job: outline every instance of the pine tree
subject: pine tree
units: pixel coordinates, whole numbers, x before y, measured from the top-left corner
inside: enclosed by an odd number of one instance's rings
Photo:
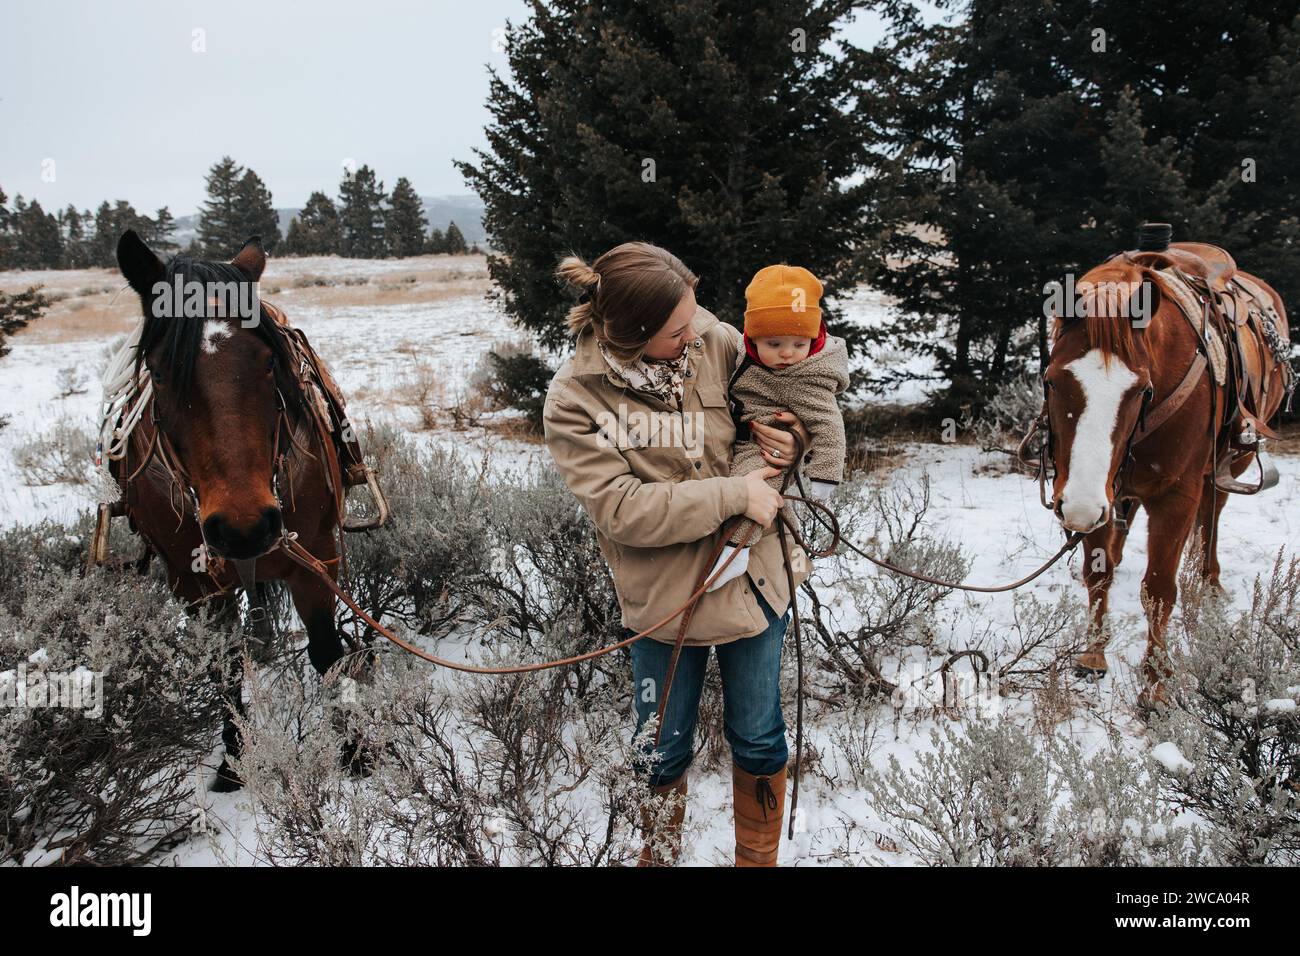
[[[63,267],[71,269],[84,268],[90,264],[86,233],[85,221],[75,205],[69,204],[60,215],[60,226],[64,243],[64,258]]]
[[[175,230],[175,220],[168,207],[164,206],[159,209],[153,218],[153,227],[147,244],[156,252],[161,254],[174,253],[178,246],[173,237]]]
[[[341,253],[343,244],[341,224],[338,211],[331,200],[323,193],[318,191],[312,193],[303,209],[291,222],[286,242],[287,251],[291,255],[336,255]]]
[[[11,268],[12,242],[12,236],[11,231],[13,214],[8,208],[8,197],[0,187],[0,269]]]
[[[1265,74],[1274,88],[1300,90],[1295,57],[1280,53],[1296,34],[1286,27],[1300,9],[1300,0],[1272,6],[1158,0],[1134,18],[1130,3],[1066,0],[1048,5],[1035,0],[973,0],[942,5],[957,15],[952,23],[927,24],[906,4],[890,5],[891,31],[871,56],[871,94],[859,103],[883,134],[873,148],[873,175],[882,239],[872,281],[898,300],[895,315],[871,334],[880,343],[933,355],[939,372],[951,382],[946,398],[954,406],[981,399],[1010,372],[1043,361],[1048,347],[1043,285],[1070,272],[1077,276],[1116,251],[1133,247],[1136,226],[1144,219],[1171,221],[1177,238],[1218,242],[1248,262],[1254,249],[1269,248],[1259,232],[1278,236],[1278,278],[1298,275],[1300,247],[1284,238],[1296,227],[1294,162],[1275,162],[1267,188],[1253,191],[1237,177],[1243,155],[1278,156],[1279,129],[1296,129],[1296,97],[1249,96]],[[1227,33],[1205,28],[1206,22],[1239,24]]]
[[[553,348],[567,341],[563,318],[573,301],[552,278],[557,260],[572,249],[592,258],[626,240],[648,240],[670,249],[701,277],[698,300],[728,322],[741,323],[744,288],[758,269],[780,261],[801,264],[820,276],[829,300],[853,288],[862,273],[866,187],[849,179],[863,166],[872,136],[868,117],[850,109],[859,89],[860,54],[837,55],[832,43],[835,24],[854,10],[852,1],[718,0],[648,4],[622,0],[595,5],[578,0],[533,5],[532,19],[506,32],[509,81],[494,73],[490,85],[489,150],[456,165],[486,204],[485,224],[494,250],[487,263],[505,311]],[[823,300],[824,315],[836,332],[853,342],[857,333],[839,322],[836,302]]]
[[[424,248],[425,254],[445,254],[447,250],[445,234],[435,226],[431,230],[425,242]]]
[[[50,303],[38,286],[17,293],[9,294],[0,291],[0,359],[8,354],[10,349],[5,340],[43,315]]]
[[[151,241],[158,227],[154,220],[137,212],[130,203],[124,200],[118,200],[111,204],[107,201],[102,202],[93,216],[94,232],[85,242],[87,265],[110,268],[116,266],[116,245],[122,234],[129,229],[134,229],[147,241]],[[88,209],[82,217],[83,228],[92,219]]]
[[[114,213],[113,208],[107,201],[103,201],[94,214],[94,231],[87,243],[89,264],[98,267],[110,267],[115,261],[115,250],[119,235],[115,230]]]
[[[245,224],[240,203],[240,187],[246,170],[229,156],[225,156],[211,168],[205,180],[208,198],[201,206],[197,240],[207,258],[223,260],[234,256],[249,233],[243,231]]]
[[[447,229],[444,240],[444,251],[453,255],[462,255],[467,254],[468,248],[462,232],[452,219]]]
[[[424,232],[428,225],[420,198],[409,181],[404,177],[397,180],[390,198],[386,217],[385,234],[389,255],[399,258],[418,255],[423,252]]]
[[[255,235],[260,236],[263,248],[269,252],[274,252],[282,237],[279,225],[279,217],[273,205],[272,195],[258,175],[251,169],[247,169],[240,178],[237,188],[235,205],[236,221],[234,233],[237,237],[228,256],[233,256],[248,237]]]
[[[340,216],[343,234],[342,255],[353,258],[381,258],[384,254],[384,216],[383,203],[385,196],[382,183],[377,180],[374,171],[364,164],[354,174],[345,172],[340,188]]]
[[[57,218],[45,212],[38,201],[34,200],[28,205],[16,196],[15,204],[17,212],[14,222],[15,239],[12,260],[17,269],[58,269],[63,267],[64,254],[62,233]]]

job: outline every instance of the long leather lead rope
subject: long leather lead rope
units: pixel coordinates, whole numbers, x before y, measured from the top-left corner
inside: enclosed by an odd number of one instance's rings
[[[357,604],[356,600],[336,583],[324,564],[297,542],[295,533],[289,532],[281,538],[277,546],[294,562],[315,574],[329,590],[371,628],[395,645],[413,655],[430,663],[462,672],[484,674],[509,674],[539,671],[568,665],[603,656],[639,641],[685,612],[689,615],[679,629],[679,634],[684,635],[690,612],[708,587],[737,556],[739,548],[713,574],[706,577],[681,607],[643,631],[626,639],[586,653],[549,661],[501,667],[487,667],[458,662],[427,653],[392,633]],[[714,551],[711,561],[716,561],[726,540],[724,536]]]

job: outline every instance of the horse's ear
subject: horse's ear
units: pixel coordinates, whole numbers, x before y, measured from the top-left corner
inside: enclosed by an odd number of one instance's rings
[[[262,245],[260,236],[254,235],[247,239],[231,263],[242,271],[253,282],[259,281],[265,267],[267,257]]]
[[[154,284],[162,279],[165,273],[165,266],[134,230],[129,229],[120,237],[116,250],[116,256],[121,272],[132,288],[142,297],[150,295]]]
[[[1145,328],[1149,322],[1158,312],[1161,306],[1163,298],[1162,286],[1156,275],[1154,270],[1145,267],[1142,271],[1141,287],[1139,290],[1141,303],[1145,303],[1148,307],[1143,324],[1134,328],[1140,329]],[[1131,310],[1130,315],[1134,314]]]

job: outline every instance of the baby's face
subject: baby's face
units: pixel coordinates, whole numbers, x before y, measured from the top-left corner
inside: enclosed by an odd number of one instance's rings
[[[807,358],[812,339],[806,337],[792,336],[766,336],[754,340],[755,347],[763,364],[771,368],[785,368]]]

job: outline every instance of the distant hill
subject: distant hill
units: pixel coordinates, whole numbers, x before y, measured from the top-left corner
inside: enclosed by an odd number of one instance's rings
[[[484,207],[480,199],[472,194],[432,197],[420,197],[429,227],[444,230],[453,219],[470,245],[487,246],[483,222]],[[197,236],[198,213],[175,218],[176,228],[172,239],[184,248]],[[290,208],[277,208],[282,237],[287,234],[291,219],[299,213],[300,207]]]

